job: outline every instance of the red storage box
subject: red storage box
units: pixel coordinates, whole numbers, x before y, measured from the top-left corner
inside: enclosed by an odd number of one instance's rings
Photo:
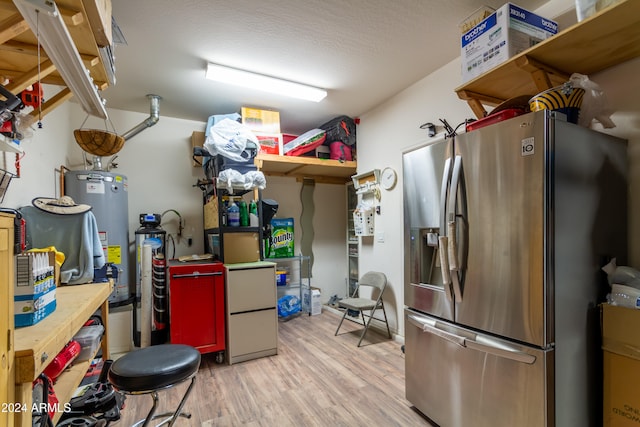
[[[522,109],[516,108],[511,109],[506,109],[494,114],[488,116],[466,125],[466,132],[468,132],[479,129],[483,127],[503,121],[523,114],[526,112]]]
[[[282,155],[283,138],[283,134],[271,134],[265,133],[253,132],[258,140],[259,144],[259,153]]]

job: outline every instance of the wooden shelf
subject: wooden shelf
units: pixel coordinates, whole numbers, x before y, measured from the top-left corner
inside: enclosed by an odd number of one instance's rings
[[[96,310],[101,309],[105,331],[101,346],[104,359],[109,358],[107,337],[108,325],[108,299],[112,289],[112,283],[97,283],[81,285],[63,286],[56,288],[56,310],[44,319],[33,326],[19,328],[14,331],[16,401],[31,407],[32,383],[44,369],[73,337]],[[89,366],[89,362],[79,362],[61,374],[54,386],[58,398],[61,403],[67,402],[84,376]],[[16,414],[16,426],[31,426],[30,412]]]
[[[590,75],[640,56],[640,0],[624,0],[601,11],[581,22],[577,23],[554,36],[515,56],[491,70],[455,89],[460,99],[466,100],[478,118],[486,116],[483,105],[496,105],[512,97],[523,95],[532,95],[566,82],[572,73]]]
[[[258,168],[266,175],[291,177],[300,178],[311,178],[321,183],[336,183],[343,184],[349,180],[356,172],[357,161],[349,161],[341,162],[337,160],[324,159],[320,159],[312,157],[288,156],[283,156],[261,153],[256,156],[254,162]]]
[[[324,159],[320,159],[312,157],[290,156],[284,156],[259,153],[254,160],[254,164],[266,175],[276,176],[293,177],[298,179],[307,178],[313,178],[316,182],[323,183],[330,183],[343,184],[351,179],[349,178],[356,173],[357,162],[353,161],[341,162],[337,160]],[[197,147],[202,147],[205,140],[205,132],[194,131],[191,138],[192,148]],[[201,167],[201,158],[193,156],[194,160],[193,167]]]
[[[56,310],[44,319],[33,326],[15,329],[15,355],[16,383],[33,382],[43,370],[73,337],[95,311],[99,309],[108,298],[111,292],[111,283],[98,283],[82,285],[61,286],[56,289]]]
[[[4,78],[9,79],[10,83],[4,87],[16,95],[39,80],[43,83],[66,87],[66,85],[42,48],[40,52],[40,69],[38,69],[38,42],[28,25],[11,0],[0,0],[0,49],[0,81]],[[87,11],[99,9],[98,0],[56,0],[56,4],[62,15],[68,30],[82,58],[85,65],[98,88],[104,91],[108,86],[108,78],[106,69],[102,61],[96,37],[98,29],[94,29],[90,23]],[[51,111],[61,103],[70,98],[73,94],[66,88],[43,103],[42,109],[43,115]],[[108,22],[112,20],[109,15]]]

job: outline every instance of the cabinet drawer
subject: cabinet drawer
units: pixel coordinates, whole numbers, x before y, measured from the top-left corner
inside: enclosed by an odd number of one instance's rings
[[[254,353],[258,353],[277,348],[277,315],[275,307],[274,309],[264,310],[245,313],[229,316],[229,323],[228,327],[229,335],[229,356],[233,358],[240,355],[246,355]]]
[[[270,267],[266,268],[257,268],[238,270],[229,270],[227,274],[227,293],[228,309],[230,314],[266,308],[271,308],[276,306],[275,267]]]

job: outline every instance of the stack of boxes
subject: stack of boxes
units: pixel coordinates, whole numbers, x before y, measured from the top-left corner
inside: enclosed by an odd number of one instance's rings
[[[296,135],[285,134],[281,133],[280,120],[279,112],[275,111],[246,107],[241,107],[241,114],[242,123],[250,129],[258,139],[260,145],[259,152],[266,154],[283,155],[283,145],[295,139]]]

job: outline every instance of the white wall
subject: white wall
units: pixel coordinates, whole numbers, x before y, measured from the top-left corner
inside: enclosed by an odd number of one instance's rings
[[[302,253],[307,256],[313,255],[314,261],[311,273],[311,285],[321,289],[321,298],[324,303],[334,294],[344,297],[346,293],[346,278],[347,272],[346,249],[346,195],[344,186],[333,184],[316,184],[313,193],[314,208],[313,221],[313,235],[312,253]],[[302,213],[300,193],[303,185],[294,178],[278,177],[267,177],[267,187],[263,192],[263,197],[276,200],[279,206],[276,218],[294,218],[294,245],[296,254],[301,254],[301,241],[303,231],[300,226],[300,220]]]
[[[71,103],[65,103],[42,119],[42,128],[32,127],[36,130],[29,129],[23,132],[25,137],[20,143],[20,148],[25,152],[20,161],[20,178],[14,178],[11,182],[1,206],[15,208],[31,204],[33,197],[53,197],[59,195],[59,175],[56,171],[62,165],[67,165],[67,153],[71,145],[76,145],[72,135],[73,125],[70,119]],[[0,168],[13,173],[17,172],[14,165],[16,157],[14,153],[0,152]],[[49,98],[59,90],[55,87],[44,86],[44,97]]]

